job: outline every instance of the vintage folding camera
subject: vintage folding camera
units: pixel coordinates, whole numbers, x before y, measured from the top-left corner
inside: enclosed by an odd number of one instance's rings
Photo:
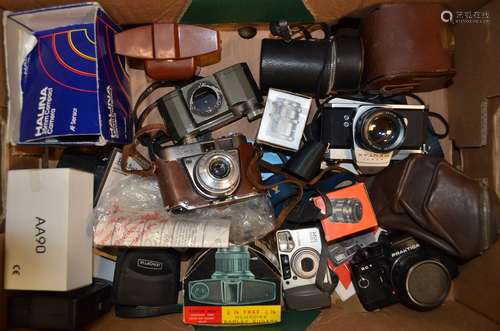
[[[313,227],[295,230],[281,230],[276,232],[277,245],[282,274],[282,280],[285,302],[288,308],[296,310],[304,310],[321,308],[330,306],[330,293],[322,291],[317,287],[317,277],[318,271],[321,266],[322,236],[318,228]],[[323,266],[328,270],[323,281],[333,283],[328,266]]]
[[[274,282],[259,279],[255,279],[255,275],[250,270],[250,254],[247,246],[231,246],[228,248],[219,248],[215,254],[215,272],[211,275],[210,279],[205,279],[188,282],[189,300],[198,303],[214,305],[245,305],[256,304],[274,301],[279,292]]]
[[[382,235],[379,241],[359,250],[354,256],[351,262],[352,278],[359,298],[364,308],[369,311],[400,302],[413,309],[424,311],[434,309],[443,303],[449,292],[451,285],[451,280],[458,275],[457,265],[449,258],[440,252],[430,247],[422,245],[410,236],[389,234],[388,236]]]
[[[335,98],[324,106],[321,115],[321,140],[325,143],[329,144],[330,148],[326,155],[326,159],[340,161],[353,160],[359,171],[367,174],[376,173],[389,165],[391,159],[403,159],[414,153],[421,153],[425,152],[426,128],[426,106],[418,105],[376,104],[339,98]]]
[[[252,166],[251,162],[254,152],[254,146],[246,142],[246,138],[241,135],[235,135],[227,138],[174,146],[162,146],[160,153],[161,160],[157,161],[157,176],[165,207],[174,212],[180,212],[205,207],[232,203],[245,199],[257,196],[266,192],[256,188],[252,183],[261,183],[260,173],[256,163]]]
[[[263,112],[263,100],[256,83],[246,63],[240,63],[229,67],[210,76],[198,80],[182,88],[169,93],[162,97],[156,104],[165,121],[170,133],[176,141],[192,139],[198,135],[217,129],[245,116],[250,120],[258,118]]]

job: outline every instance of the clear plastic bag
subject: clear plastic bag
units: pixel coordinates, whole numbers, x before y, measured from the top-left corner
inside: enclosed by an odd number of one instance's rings
[[[263,237],[274,229],[275,221],[272,205],[266,195],[215,208],[205,208],[179,214],[175,214],[165,211],[157,180],[153,177],[148,178],[130,175],[117,181],[106,191],[102,193],[98,204],[94,210],[94,243],[99,246],[132,246],[155,247],[226,247],[229,242],[240,245],[250,243]]]

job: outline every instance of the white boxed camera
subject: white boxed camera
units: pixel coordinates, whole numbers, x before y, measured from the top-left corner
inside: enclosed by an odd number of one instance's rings
[[[67,291],[92,284],[92,236],[91,219],[93,196],[93,175],[82,171],[58,168],[50,169],[12,170],[8,172],[5,239],[6,251],[4,272],[6,289],[18,290]]]
[[[274,89],[269,89],[263,116],[261,122],[257,136],[257,142],[296,151],[299,149],[303,133],[308,117],[311,106],[312,99],[304,96]]]
[[[276,232],[278,251],[283,281],[283,289],[285,290],[300,286],[316,284],[316,277],[320,264],[320,257],[322,248],[321,235],[318,228],[306,228],[295,230],[281,230]]]

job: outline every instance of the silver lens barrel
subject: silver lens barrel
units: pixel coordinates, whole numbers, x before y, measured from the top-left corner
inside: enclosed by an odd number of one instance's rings
[[[240,171],[238,153],[237,151],[226,151],[217,150],[208,153],[202,156],[197,162],[195,166],[194,177],[197,185],[209,198],[219,198],[228,196],[235,192],[240,182]]]

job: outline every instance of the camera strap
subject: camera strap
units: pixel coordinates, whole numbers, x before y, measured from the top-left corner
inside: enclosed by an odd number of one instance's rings
[[[316,285],[321,291],[326,292],[331,294],[335,289],[338,284],[339,279],[336,273],[330,269],[329,264],[329,256],[326,243],[323,239],[322,242],[322,247],[320,255],[319,265],[318,270],[316,274]]]
[[[132,143],[123,147],[121,163],[121,167],[123,171],[127,173],[146,177],[154,175],[156,169],[154,161],[147,158],[139,152],[138,147],[141,143],[140,138],[146,135],[151,135],[160,133],[163,134],[167,134],[167,130],[164,124],[155,123],[157,124],[150,124],[143,127],[138,130],[135,135]],[[128,157],[138,158],[142,163],[150,165],[148,168],[141,170],[134,170],[128,168]]]
[[[254,187],[260,190],[270,190],[275,189],[284,184],[291,184],[297,186],[297,194],[288,200],[286,206],[281,211],[277,217],[273,233],[279,229],[285,221],[288,216],[292,211],[301,201],[304,195],[304,189],[315,185],[327,174],[332,172],[341,173],[347,172],[347,170],[335,165],[333,165],[321,170],[320,173],[309,181],[302,180],[284,171],[281,167],[274,165],[262,160],[263,151],[259,148],[256,148],[249,166],[247,169],[247,176]],[[276,183],[268,185],[263,184],[257,179],[260,174],[254,174],[250,173],[250,169],[259,169],[259,168],[278,175],[282,176],[284,179]]]

